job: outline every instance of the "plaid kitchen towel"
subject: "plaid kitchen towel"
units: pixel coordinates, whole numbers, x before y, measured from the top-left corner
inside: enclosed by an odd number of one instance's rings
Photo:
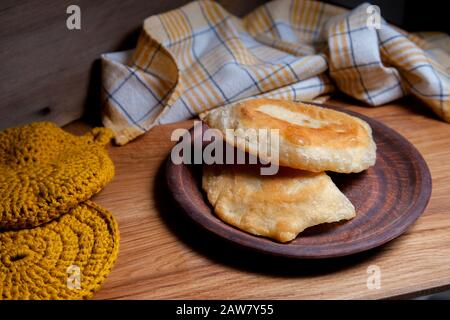
[[[196,1],[169,12],[149,17],[144,23],[142,32],[135,50],[104,54],[102,58],[102,75],[104,100],[103,123],[114,131],[117,144],[124,144],[142,134],[157,124],[169,123],[191,118],[208,109],[230,104],[243,99],[260,96],[305,101],[323,98],[337,89],[372,106],[380,105],[409,94],[421,100],[443,119],[450,122],[449,93],[449,37],[444,34],[409,34],[377,18],[375,7],[364,4],[351,11],[320,2],[301,0],[276,0],[263,5],[241,19],[230,14],[217,3],[210,1]]]

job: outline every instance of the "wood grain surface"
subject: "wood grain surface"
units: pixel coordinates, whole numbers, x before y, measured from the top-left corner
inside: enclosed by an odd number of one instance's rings
[[[416,222],[405,234],[383,246],[367,252],[347,257],[323,260],[292,260],[264,255],[237,247],[203,230],[188,218],[176,207],[165,186],[162,166],[173,144],[170,140],[172,129],[179,127],[192,127],[192,121],[156,127],[145,135],[122,147],[110,147],[110,153],[116,166],[116,176],[94,200],[117,216],[121,233],[121,246],[118,260],[112,272],[95,298],[100,299],[214,298],[219,299],[334,299],[408,297],[428,292],[447,289],[450,283],[450,125],[439,120],[423,106],[413,101],[405,101],[377,108],[356,107],[353,103],[333,101],[328,103],[343,106],[381,121],[409,139],[423,155],[430,169],[433,182],[432,195],[427,209]],[[373,265],[378,266],[381,272],[381,288],[369,290],[367,286],[368,268]],[[68,127],[71,132],[81,132],[86,130],[86,126],[76,122]]]
[[[153,0],[43,0],[39,1],[27,0],[1,0],[0,5],[0,41],[1,45],[0,56],[0,129],[34,121],[50,120],[62,125],[86,115],[91,118],[98,118],[98,112],[102,102],[100,96],[100,57],[101,53],[134,48],[144,19],[151,15],[174,9],[189,2],[189,0],[173,0],[169,1]],[[244,15],[266,0],[217,0],[221,5],[235,15]],[[81,11],[81,30],[67,30],[66,20],[69,16],[66,12],[67,6],[77,4]]]
[[[236,244],[261,252],[289,258],[326,258],[343,256],[361,252],[377,247],[401,235],[423,213],[431,194],[431,179],[429,170],[423,158],[410,142],[395,131],[378,121],[352,111],[327,105],[322,106],[349,113],[368,122],[372,129],[374,139],[377,146],[377,160],[374,166],[360,173],[354,174],[329,173],[334,182],[356,208],[356,217],[350,220],[337,223],[323,224],[306,229],[295,239],[288,243],[280,243],[267,238],[251,235],[223,222],[216,216],[201,187],[202,175],[202,165],[188,164],[174,164],[168,157],[166,171],[167,185],[174,199],[187,215],[205,229]],[[202,139],[204,131],[209,128],[205,123],[200,130],[190,130],[192,147],[194,147],[194,140],[202,141],[205,148],[209,143]]]

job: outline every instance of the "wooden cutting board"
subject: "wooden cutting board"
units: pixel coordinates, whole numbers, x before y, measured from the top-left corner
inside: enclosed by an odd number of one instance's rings
[[[377,249],[361,254],[337,259],[312,261],[281,259],[239,249],[199,228],[177,208],[164,186],[163,164],[174,142],[170,141],[170,134],[175,127],[192,127],[192,121],[156,127],[152,131],[123,147],[110,147],[110,154],[116,166],[116,176],[94,200],[117,216],[121,233],[121,246],[118,260],[112,272],[95,298],[100,299],[145,299],[174,298],[197,299],[204,298],[227,299],[315,299],[381,298],[411,295],[450,287],[450,125],[439,120],[422,106],[408,101],[377,108],[359,107],[333,100],[330,104],[338,104],[381,121],[396,130],[414,144],[424,157],[431,171],[433,186],[432,196],[426,210],[411,228],[399,238]],[[381,274],[381,289],[368,289],[367,280],[374,266],[379,267]],[[86,125],[78,122],[67,127],[71,132],[82,132],[87,129]]]

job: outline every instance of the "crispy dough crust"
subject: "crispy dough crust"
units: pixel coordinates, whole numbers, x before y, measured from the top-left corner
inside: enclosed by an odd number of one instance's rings
[[[325,173],[314,173],[282,167],[276,176],[261,176],[257,166],[243,165],[214,165],[203,167],[203,188],[218,217],[227,223],[252,234],[272,238],[281,242],[286,242],[295,239],[299,233],[310,226],[350,219],[355,216],[355,208],[347,198],[339,190]]]
[[[235,104],[230,106],[214,109],[202,115],[202,119],[207,125],[220,131],[228,143],[257,156],[257,144],[246,141],[242,131],[249,129],[279,129],[280,136],[279,147],[279,165],[315,172],[330,171],[345,173],[360,172],[375,164],[376,157],[376,146],[373,140],[371,128],[365,121],[341,112],[307,104],[281,100],[263,99],[254,99]],[[234,133],[226,132],[226,129],[235,129]]]

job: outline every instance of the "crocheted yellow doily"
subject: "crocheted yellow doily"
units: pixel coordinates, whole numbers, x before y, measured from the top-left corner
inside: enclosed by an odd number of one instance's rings
[[[119,243],[119,233],[117,223],[111,214],[90,201],[76,207],[58,219],[33,229],[27,229],[0,233],[0,299],[86,299],[91,297],[109,273],[118,255]]]
[[[15,128],[10,128],[0,132],[0,230],[19,229],[33,227],[49,221],[68,211],[79,203],[86,200],[99,191],[111,180],[114,174],[114,166],[104,146],[111,140],[112,132],[105,128],[95,128],[83,136],[75,136],[63,130],[51,122],[38,122]]]

